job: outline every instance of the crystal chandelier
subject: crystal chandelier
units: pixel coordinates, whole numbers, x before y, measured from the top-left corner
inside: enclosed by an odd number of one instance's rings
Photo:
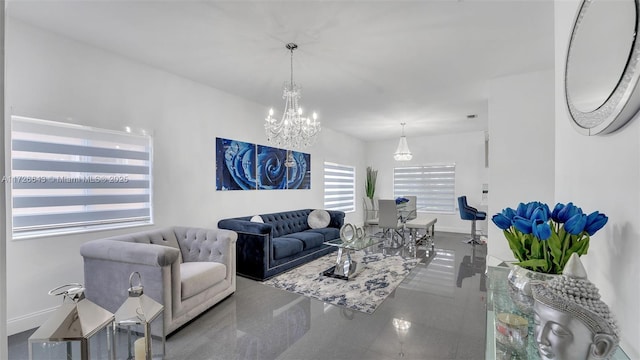
[[[402,134],[399,141],[398,146],[395,153],[394,154],[394,159],[397,161],[408,161],[412,159],[412,154],[408,147],[407,141],[404,132],[404,127],[407,123],[401,123],[402,127]]]
[[[269,114],[265,121],[265,130],[268,142],[278,147],[282,147],[289,150],[296,148],[304,148],[313,144],[321,128],[319,119],[317,121],[317,114],[314,112],[311,118],[303,116],[303,112],[298,103],[298,101],[301,96],[301,88],[294,83],[293,74],[293,52],[298,46],[294,43],[290,43],[285,46],[291,53],[291,82],[285,83],[283,97],[285,100],[285,108],[281,120],[279,120],[273,117],[274,113],[273,109],[269,109]]]

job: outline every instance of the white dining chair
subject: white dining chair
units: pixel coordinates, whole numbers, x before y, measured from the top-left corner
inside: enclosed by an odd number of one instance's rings
[[[405,213],[403,216],[403,221],[406,222],[417,218],[417,196],[405,196],[403,197],[409,200],[406,204],[404,209]]]
[[[374,229],[378,227],[379,223],[378,210],[378,199],[376,198],[371,199],[367,197],[363,197],[364,209],[364,223],[365,229],[372,228]],[[375,234],[375,231],[371,232]]]
[[[397,241],[394,242],[396,235],[404,242],[404,224],[400,220],[399,212],[395,200],[379,199],[378,204],[379,208],[378,212],[379,218],[378,226],[383,230],[385,237],[390,233],[391,238],[391,242],[397,244]]]

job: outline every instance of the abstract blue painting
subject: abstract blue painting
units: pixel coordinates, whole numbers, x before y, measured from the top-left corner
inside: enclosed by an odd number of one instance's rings
[[[311,169],[310,154],[295,151],[291,151],[290,154],[295,164],[292,164],[290,160],[287,168],[288,172],[287,179],[288,177],[287,186],[288,189],[311,189]]]
[[[255,144],[223,138],[216,138],[216,190],[250,190],[311,189],[311,169],[310,154]]]
[[[256,166],[255,162],[256,156],[256,148],[255,144],[239,141],[221,138],[216,138],[216,190],[252,190],[256,189]]]
[[[287,189],[287,169],[285,165],[287,153],[287,151],[283,149],[275,148],[261,145],[257,145],[257,189],[262,190]]]

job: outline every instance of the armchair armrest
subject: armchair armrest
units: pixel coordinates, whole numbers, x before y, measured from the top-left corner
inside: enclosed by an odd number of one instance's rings
[[[176,261],[180,254],[179,250],[171,247],[160,245],[103,239],[88,242],[81,245],[80,252],[83,257],[104,260],[161,267],[170,265]]]

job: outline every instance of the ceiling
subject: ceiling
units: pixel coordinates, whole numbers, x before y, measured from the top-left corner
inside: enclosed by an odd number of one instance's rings
[[[265,106],[265,112],[256,114],[257,122],[265,117],[269,107],[274,107],[276,114],[283,108],[282,85],[290,76],[290,54],[284,45],[293,41],[300,46],[294,53],[294,81],[303,88],[301,104],[308,111],[317,110],[323,125],[366,141],[399,137],[400,123],[405,121],[407,137],[456,132],[481,131],[487,129],[487,103],[489,82],[492,78],[553,68],[553,0],[314,1],[96,1],[26,1],[8,1],[7,14],[23,21],[245,98]],[[470,114],[477,114],[476,118],[466,118]]]

